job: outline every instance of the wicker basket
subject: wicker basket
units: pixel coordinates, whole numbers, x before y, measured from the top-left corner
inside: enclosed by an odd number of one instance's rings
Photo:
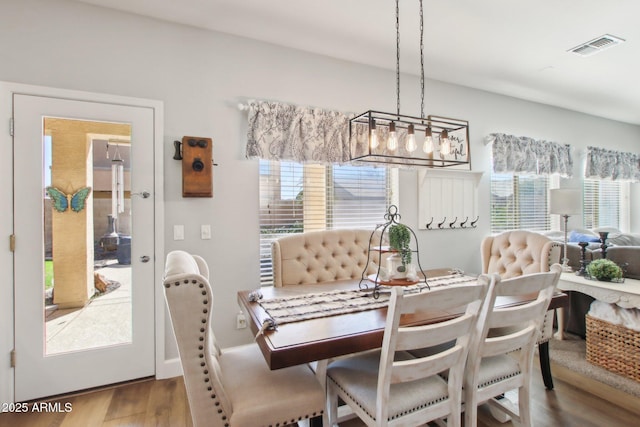
[[[602,367],[612,372],[620,374],[640,382],[640,332],[629,329],[621,325],[617,325],[588,315],[586,315],[586,358],[589,362]]]

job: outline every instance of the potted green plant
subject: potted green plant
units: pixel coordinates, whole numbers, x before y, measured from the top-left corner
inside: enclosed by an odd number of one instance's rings
[[[623,274],[622,268],[612,261],[607,259],[597,259],[588,264],[587,268],[587,272],[590,276],[595,278],[601,281],[606,281],[617,280],[622,278]]]
[[[402,224],[394,224],[389,227],[389,245],[392,251],[396,251],[400,258],[401,262],[394,270],[400,273],[405,273],[407,269],[406,266],[410,264],[412,259],[412,252],[410,247],[411,233],[408,227]]]

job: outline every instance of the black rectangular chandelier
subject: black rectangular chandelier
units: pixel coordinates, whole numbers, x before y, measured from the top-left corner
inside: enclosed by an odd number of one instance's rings
[[[351,160],[361,162],[434,167],[449,167],[466,165],[470,168],[470,159],[468,129],[468,122],[460,120],[431,116],[424,118],[415,117],[370,110],[350,119],[350,148]]]

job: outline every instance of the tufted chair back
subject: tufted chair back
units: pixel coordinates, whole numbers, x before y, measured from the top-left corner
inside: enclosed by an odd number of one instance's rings
[[[524,230],[514,230],[501,233],[495,236],[489,236],[484,238],[481,244],[482,272],[486,274],[497,273],[503,280],[530,274],[549,272],[552,265],[560,262],[562,246],[558,243],[541,234]],[[548,352],[548,341],[553,337],[553,310],[549,310],[544,317],[539,333],[537,344],[542,345],[540,353],[540,364],[545,386],[549,389],[553,388]]]
[[[548,272],[550,265],[559,262],[560,252],[560,247],[550,239],[538,233],[522,230],[506,231],[495,236],[489,236],[483,239],[481,246],[482,272],[486,274],[498,273],[502,279],[506,279],[532,273]]]
[[[206,263],[201,257],[182,251],[172,251],[167,256],[165,267],[164,289],[183,369],[185,386],[194,425],[225,426],[232,412],[231,404],[222,385],[222,375],[218,358],[221,354],[210,327],[211,310],[213,298],[209,281],[209,271]]]
[[[348,279],[360,278],[367,263],[371,231],[365,230],[324,230],[288,235],[273,242],[272,251],[274,286],[279,287],[288,285],[309,284]]]

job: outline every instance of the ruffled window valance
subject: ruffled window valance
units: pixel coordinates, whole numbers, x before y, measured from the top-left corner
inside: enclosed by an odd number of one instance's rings
[[[585,178],[606,179],[636,182],[640,182],[640,155],[627,152],[622,152],[593,147],[587,147],[587,154],[585,174]]]
[[[330,163],[344,163],[350,161],[349,150],[349,116],[344,113],[275,102],[259,101],[253,101],[249,103],[248,124],[248,133],[246,149],[246,158],[258,158],[268,160],[287,160],[299,162]]]
[[[573,172],[573,163],[570,146],[553,142],[499,133],[492,133],[487,139],[492,145],[493,171],[497,173],[512,173],[545,175],[556,174],[565,177],[571,177]]]

